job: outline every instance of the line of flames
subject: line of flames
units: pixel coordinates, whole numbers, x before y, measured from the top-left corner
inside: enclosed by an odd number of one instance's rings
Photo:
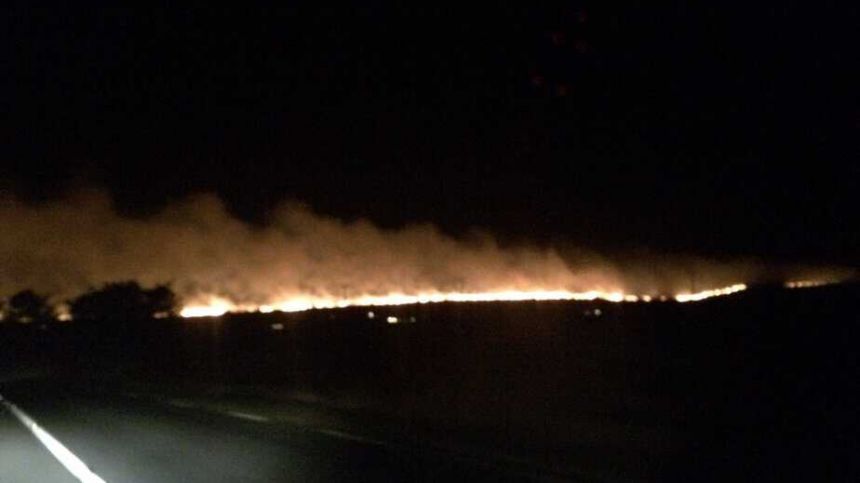
[[[784,286],[789,289],[806,288],[810,288],[833,284],[838,282],[829,280],[794,280],[792,281],[785,282]]]
[[[235,304],[224,298],[212,297],[206,303],[186,306],[180,311],[180,315],[187,318],[200,317],[217,317],[229,312],[258,312],[267,313],[276,311],[289,312],[297,312],[318,309],[407,305],[449,302],[535,301],[602,301],[619,303],[626,302],[630,303],[674,300],[682,303],[699,301],[714,297],[729,295],[748,289],[746,284],[738,283],[729,286],[692,293],[683,293],[672,295],[637,295],[595,290],[584,292],[575,292],[564,290],[518,290],[470,293],[458,292],[418,294],[391,294],[379,296],[370,295],[344,299],[313,297],[297,297],[271,304],[257,305],[245,305]]]

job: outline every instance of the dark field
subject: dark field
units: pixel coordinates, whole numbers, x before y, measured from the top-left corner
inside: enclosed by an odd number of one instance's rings
[[[143,325],[95,322],[46,328],[0,326],[0,364],[8,375],[35,370],[91,391],[182,395],[273,408],[298,404],[317,407],[356,421],[371,434],[380,426],[420,449],[427,445],[489,461],[514,461],[536,475],[588,480],[717,481],[851,481],[855,476],[849,464],[857,449],[855,393],[858,389],[858,285],[844,285],[792,291],[762,286],[734,296],[690,304],[665,303],[639,304],[583,303],[467,303],[311,311],[297,314],[235,315],[221,319],[159,320]]]

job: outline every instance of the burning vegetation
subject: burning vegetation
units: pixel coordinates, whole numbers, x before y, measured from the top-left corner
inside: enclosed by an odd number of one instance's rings
[[[305,205],[290,202],[275,210],[265,226],[252,226],[230,215],[216,196],[202,195],[183,201],[147,218],[127,218],[115,213],[109,198],[101,192],[83,192],[66,200],[29,205],[12,198],[0,199],[0,223],[9,228],[0,242],[0,254],[5,262],[0,268],[0,290],[7,295],[28,288],[60,300],[69,300],[92,288],[120,280],[135,279],[144,287],[168,283],[180,301],[177,312],[183,317],[216,316],[228,312],[291,312],[322,308],[398,305],[449,302],[571,300],[600,300],[612,302],[693,301],[740,292],[764,276],[765,269],[754,263],[677,262],[678,268],[659,262],[624,265],[593,256],[580,259],[563,258],[554,248],[532,246],[502,247],[488,234],[475,234],[463,239],[449,237],[430,224],[409,225],[399,229],[382,229],[365,220],[345,221],[315,213]],[[817,280],[838,280],[845,272],[829,270],[826,276],[805,277],[803,282],[788,282],[789,287],[815,285]],[[81,309],[81,300],[60,310],[60,317],[69,317],[71,308]],[[153,315],[170,313],[166,310],[154,309]]]

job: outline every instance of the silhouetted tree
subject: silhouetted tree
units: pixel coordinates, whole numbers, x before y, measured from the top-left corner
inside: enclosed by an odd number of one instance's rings
[[[179,302],[177,296],[168,285],[160,284],[151,289],[146,291],[152,312],[154,317],[167,317],[176,315],[179,308]]]
[[[143,320],[160,317],[168,317],[176,314],[178,303],[175,293],[166,285],[159,285],[151,289],[144,289],[136,281],[126,281],[105,284],[102,288],[93,290],[69,301],[69,307],[72,318],[78,320],[104,320],[109,319],[127,322]]]
[[[4,311],[4,319],[6,322],[21,323],[37,323],[42,324],[52,322],[56,320],[56,313],[54,308],[50,303],[47,296],[41,295],[31,290],[25,290],[15,294],[9,299]]]

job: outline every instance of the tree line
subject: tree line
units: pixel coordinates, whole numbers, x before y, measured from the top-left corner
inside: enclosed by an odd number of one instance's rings
[[[109,282],[98,288],[94,288],[66,302],[69,318],[77,321],[118,320],[133,322],[159,318],[176,317],[180,306],[178,298],[169,285],[162,284],[149,288],[145,288],[135,281]],[[18,292],[1,303],[2,322],[41,325],[55,323],[61,319],[57,304],[52,303],[48,295],[28,289]]]

